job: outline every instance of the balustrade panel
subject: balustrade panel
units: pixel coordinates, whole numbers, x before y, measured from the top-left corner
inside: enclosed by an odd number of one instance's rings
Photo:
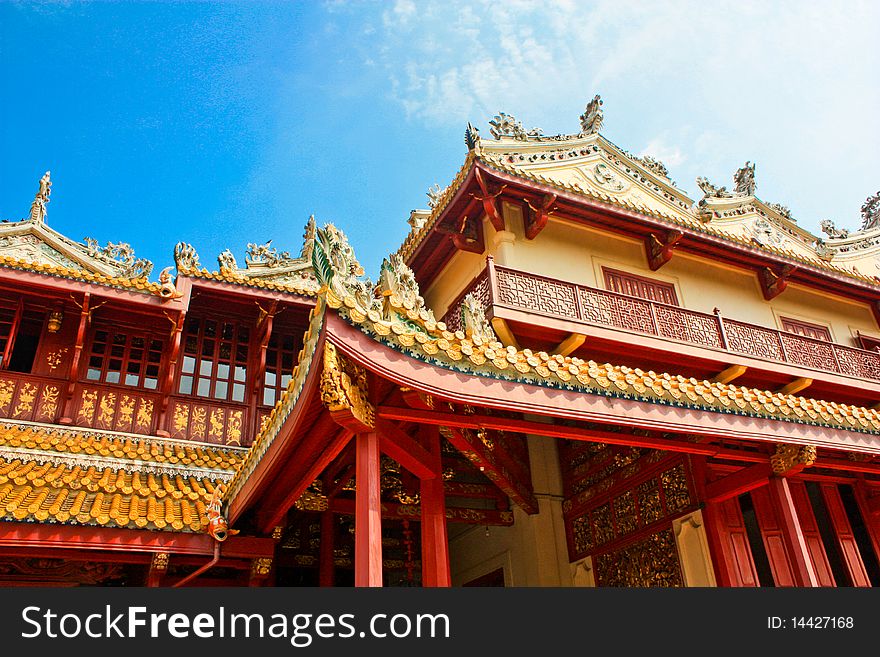
[[[526,309],[541,313],[574,319],[578,319],[576,295],[577,286],[571,284],[500,268],[496,268],[498,287],[498,302],[512,306]]]
[[[153,434],[155,430],[159,396],[123,388],[90,384],[77,384],[74,390],[74,423],[79,426],[149,435]]]
[[[657,320],[658,334],[663,337],[716,348],[723,348],[723,343],[717,319],[713,316],[663,304],[654,304],[655,315]]]
[[[725,319],[724,323],[729,349],[736,352],[770,360],[785,361],[777,331],[753,325]]]
[[[808,338],[792,333],[779,332],[779,336],[785,348],[786,362],[801,365],[815,369],[831,371],[838,371],[835,361],[834,344],[827,342]]]
[[[66,382],[39,377],[3,371],[0,375],[0,417],[29,421],[56,422],[60,411],[60,401],[61,391]]]
[[[222,405],[209,403],[189,397],[185,398],[175,397],[170,403],[171,418],[169,432],[173,438],[180,438],[218,444],[248,446],[252,440],[252,436],[246,434],[248,409],[244,406]]]
[[[649,334],[657,334],[652,315],[650,302],[632,297],[628,297],[586,287],[579,287],[578,291],[580,296],[581,308],[581,319],[588,323],[617,327]]]
[[[873,352],[838,345],[834,345],[834,348],[840,372],[846,375],[876,380],[880,380],[880,354]]]

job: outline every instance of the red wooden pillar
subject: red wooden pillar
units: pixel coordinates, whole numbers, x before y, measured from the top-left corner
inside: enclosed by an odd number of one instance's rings
[[[807,587],[819,587],[818,581],[800,524],[787,480],[783,477],[772,476],[769,482],[769,492],[777,511],[783,540],[790,559],[790,565],[796,586]]]
[[[320,547],[319,564],[319,587],[333,587],[335,579],[335,566],[334,559],[335,535],[334,531],[335,525],[335,514],[328,510],[321,513],[321,521]]]
[[[355,515],[355,587],[382,587],[382,544],[380,486],[380,459],[379,438],[376,432],[356,435],[356,492]]]
[[[432,463],[437,476],[429,479],[422,479],[420,483],[421,511],[422,575],[422,585],[426,587],[450,587],[451,583],[446,517],[445,496],[443,483],[439,433],[439,426],[423,427],[426,446],[430,454]]]

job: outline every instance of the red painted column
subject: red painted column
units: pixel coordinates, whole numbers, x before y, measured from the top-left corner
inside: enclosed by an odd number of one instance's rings
[[[319,587],[333,587],[335,578],[334,548],[335,544],[335,537],[334,533],[335,523],[335,516],[332,511],[323,511],[321,517],[320,551],[319,562]]]
[[[784,543],[790,559],[790,564],[796,585],[803,587],[819,587],[818,581],[800,524],[787,480],[783,477],[771,476],[769,483],[769,493],[778,512],[778,517]]]
[[[356,435],[356,491],[355,514],[355,587],[382,587],[382,546],[380,484],[380,455],[378,434],[374,432]]]
[[[439,432],[438,426],[427,426],[422,429],[427,449],[430,453],[434,468],[438,475],[430,479],[422,479],[420,483],[421,511],[422,575],[422,586],[427,587],[450,587],[451,581],[446,519],[445,492],[443,487]]]

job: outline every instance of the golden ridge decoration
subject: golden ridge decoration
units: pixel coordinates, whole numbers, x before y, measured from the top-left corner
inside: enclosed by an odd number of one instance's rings
[[[817,448],[812,445],[798,445],[783,443],[777,443],[775,452],[770,458],[770,464],[775,475],[782,476],[789,474],[794,474],[799,471],[814,464],[817,456]]]
[[[348,411],[362,424],[368,427],[375,427],[375,410],[368,400],[367,377],[365,369],[351,362],[340,354],[332,343],[328,342],[324,345],[323,368],[321,379],[321,387],[322,401],[330,411]]]

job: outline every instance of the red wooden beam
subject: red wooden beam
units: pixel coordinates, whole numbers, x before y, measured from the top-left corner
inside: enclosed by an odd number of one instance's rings
[[[120,553],[147,554],[146,560],[132,557],[135,563],[147,561],[152,553],[163,552],[174,554],[211,556],[215,540],[206,534],[125,529],[87,526],[0,522],[0,548],[31,549],[63,549],[64,553],[74,555],[83,550]],[[274,541],[258,537],[230,536],[223,544],[223,557],[250,558],[257,556],[271,556],[274,552]]]
[[[481,472],[493,482],[528,514],[534,514],[538,512],[538,505],[531,488],[531,482],[521,482],[517,480],[495,460],[491,453],[479,439],[467,436],[458,429],[450,427],[446,437],[449,442],[479,468]]]
[[[379,418],[418,422],[464,428],[493,428],[507,431],[594,442],[660,449],[754,462],[765,462],[767,458],[766,454],[753,453],[701,443],[695,443],[591,429],[563,426],[525,420],[487,415],[463,415],[452,413],[382,406],[376,411]]]
[[[513,515],[511,511],[446,506],[446,513],[447,522],[451,522],[484,526],[511,526],[513,522]],[[387,520],[402,520],[419,521],[421,514],[420,505],[406,505],[396,502],[385,501],[381,503],[382,519]],[[334,514],[355,515],[355,500],[348,498],[336,498],[329,501],[329,508]]]
[[[758,463],[752,466],[744,468],[732,474],[706,484],[704,493],[706,502],[718,503],[763,486],[768,483],[771,472],[770,464]]]
[[[333,587],[335,578],[335,560],[334,556],[335,538],[335,516],[332,511],[322,511],[320,527],[319,583],[319,587]]]
[[[274,489],[281,492],[261,504],[258,523],[262,533],[267,533],[280,523],[288,511],[302,495],[308,487],[326,468],[338,455],[351,439],[352,434],[348,429],[342,428],[331,440],[327,441],[326,434],[319,436],[320,441],[326,445],[314,461],[300,461],[300,456],[296,454],[296,462],[298,466],[301,462],[312,463],[304,471],[300,468],[295,468],[293,478],[285,477],[283,485],[276,481]],[[302,458],[306,460],[305,449]],[[310,439],[316,434],[310,434]]]
[[[356,455],[356,478],[357,484],[355,506],[355,587],[382,587],[382,546],[380,460],[379,438],[376,432],[359,434],[355,439]]]
[[[797,271],[797,267],[790,265],[783,265],[775,267],[763,267],[758,272],[758,277],[763,295],[766,300],[771,300],[783,292],[786,288],[792,274]]]
[[[550,216],[556,208],[554,204],[557,198],[557,194],[544,194],[539,204],[535,207],[526,197],[525,202],[527,208],[524,212],[525,234],[525,238],[532,241],[544,228],[548,222]]]
[[[391,422],[379,420],[375,425],[380,437],[380,450],[421,479],[429,479],[438,477],[440,473],[440,466],[429,452],[403,431]]]
[[[784,544],[789,557],[789,563],[797,586],[806,587],[818,587],[818,580],[790,491],[788,481],[783,477],[774,477],[769,478],[769,492],[776,510]]]
[[[436,477],[422,479],[420,490],[421,512],[422,580],[423,587],[451,587],[449,551],[446,520],[445,494],[442,478]],[[436,426],[426,426],[421,429],[422,436],[428,447],[429,457],[435,473],[441,469],[441,449],[439,431]]]

